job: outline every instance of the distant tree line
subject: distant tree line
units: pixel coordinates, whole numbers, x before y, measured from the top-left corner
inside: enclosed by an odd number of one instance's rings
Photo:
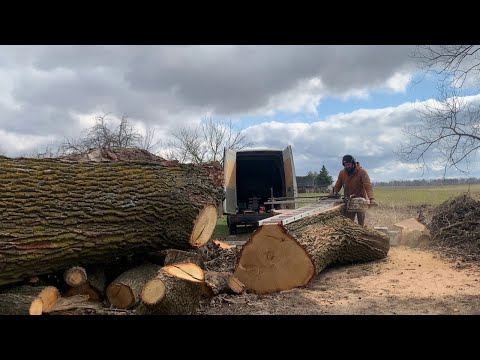
[[[480,184],[480,178],[470,177],[468,178],[454,178],[444,179],[442,178],[426,180],[427,179],[415,180],[394,180],[386,182],[373,182],[373,186],[421,186],[444,185],[461,185],[476,184]]]

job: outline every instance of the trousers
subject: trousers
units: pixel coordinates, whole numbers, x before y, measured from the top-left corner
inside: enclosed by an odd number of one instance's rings
[[[365,213],[363,212],[347,212],[346,215],[349,218],[353,221],[355,221],[355,215],[357,218],[358,224],[362,226],[366,225],[365,224]]]

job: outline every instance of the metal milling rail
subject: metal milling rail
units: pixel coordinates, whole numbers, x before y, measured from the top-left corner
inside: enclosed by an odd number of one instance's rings
[[[325,201],[323,200],[297,209],[293,209],[277,215],[261,220],[258,223],[259,226],[263,225],[276,224],[287,224],[305,217],[313,215],[334,207],[342,203],[338,201]]]

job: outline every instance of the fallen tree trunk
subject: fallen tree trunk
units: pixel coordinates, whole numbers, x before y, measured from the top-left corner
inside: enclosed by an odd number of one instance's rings
[[[0,285],[16,282],[30,277],[69,268],[73,263],[82,266],[107,262],[117,257],[129,254],[172,248],[188,250],[203,246],[210,238],[217,221],[217,210],[223,195],[223,188],[209,168],[173,162],[153,162],[142,161],[94,163],[90,162],[81,163],[55,159],[11,159],[0,156]]]
[[[234,274],[246,287],[254,292],[263,294],[286,290],[307,285],[317,274],[330,265],[362,262],[385,258],[389,250],[389,238],[381,232],[363,227],[343,216],[343,206],[339,205],[316,215],[304,218],[285,225],[277,224],[260,226],[243,247]]]

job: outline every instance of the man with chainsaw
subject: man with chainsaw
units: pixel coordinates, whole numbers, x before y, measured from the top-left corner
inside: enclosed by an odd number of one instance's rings
[[[378,206],[378,205],[374,198],[373,189],[369,176],[366,170],[361,167],[360,165],[352,155],[345,155],[342,159],[342,165],[345,167],[339,173],[338,178],[332,190],[333,194],[338,194],[342,187],[344,187],[344,196],[347,201],[356,198],[364,198],[369,200],[369,206]],[[347,211],[347,205],[346,207],[345,215],[355,222],[355,216],[357,216],[358,225],[364,226],[365,222],[365,211]]]

